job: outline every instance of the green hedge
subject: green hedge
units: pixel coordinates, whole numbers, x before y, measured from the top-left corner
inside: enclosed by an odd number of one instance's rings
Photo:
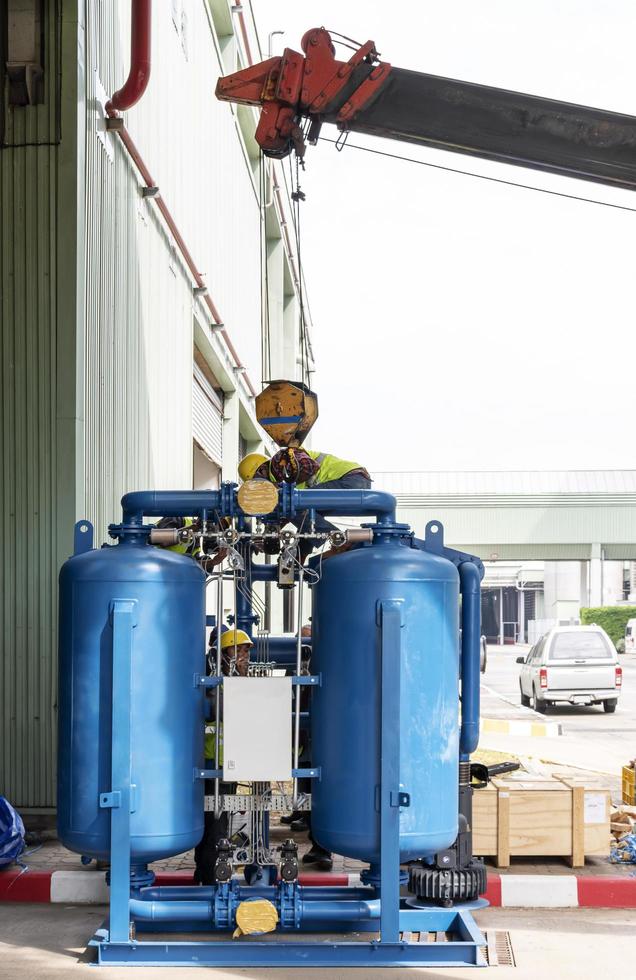
[[[625,636],[625,628],[628,620],[636,617],[636,607],[630,606],[613,606],[611,607],[600,607],[582,608],[580,612],[581,616],[581,623],[585,625],[594,624],[601,626],[607,633],[615,644]]]

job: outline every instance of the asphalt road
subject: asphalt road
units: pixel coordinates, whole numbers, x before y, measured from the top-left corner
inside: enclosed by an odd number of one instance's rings
[[[549,707],[546,714],[542,715],[521,705],[519,693],[519,672],[521,668],[516,662],[517,657],[525,654],[529,648],[525,646],[488,647],[487,671],[482,677],[481,692],[481,717],[500,719],[557,722],[561,727],[561,736],[567,740],[576,741],[581,747],[580,766],[586,769],[585,746],[589,745],[595,752],[606,751],[613,759],[619,754],[625,761],[636,756],[636,653],[620,655],[619,662],[623,669],[623,684],[615,714],[606,714],[601,706],[584,707],[561,704]]]

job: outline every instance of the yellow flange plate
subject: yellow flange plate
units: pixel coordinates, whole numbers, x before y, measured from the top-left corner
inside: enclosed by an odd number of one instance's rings
[[[270,901],[263,899],[241,901],[236,912],[236,919],[237,927],[232,938],[238,938],[242,935],[258,935],[274,931],[278,921],[278,914],[276,908]]]

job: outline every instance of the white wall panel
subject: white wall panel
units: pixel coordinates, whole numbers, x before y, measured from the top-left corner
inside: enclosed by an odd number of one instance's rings
[[[182,7],[187,17],[187,57],[173,22],[170,3],[153,5],[153,73],[143,100],[127,114],[127,126],[147,162],[206,281],[235,346],[255,385],[260,381],[260,336],[259,209],[255,187],[237,128],[235,107],[217,101],[213,92],[222,69],[219,54],[204,2],[184,0]],[[123,51],[129,16],[129,0],[119,0],[118,9]]]
[[[118,517],[118,501],[123,491],[146,486],[161,488],[192,485],[192,282],[153,202],[141,198],[140,181],[131,160],[115,134],[98,134],[100,119],[95,100],[121,85],[128,69],[130,5],[127,1],[88,5],[89,64],[87,73],[86,264],[86,379],[85,418],[86,512],[100,530]],[[227,328],[254,381],[260,361],[259,211],[231,110],[213,100],[213,88],[219,71],[215,45],[203,3],[184,3],[188,23],[187,60],[172,19],[171,4],[153,6],[153,68],[148,90],[137,107],[124,115],[127,127],[160,188],[226,322]]]

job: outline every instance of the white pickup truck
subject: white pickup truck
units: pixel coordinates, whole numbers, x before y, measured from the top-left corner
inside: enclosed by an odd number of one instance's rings
[[[619,665],[615,648],[604,630],[599,625],[555,627],[544,635],[530,651],[526,657],[518,657],[516,662],[522,665],[519,678],[521,703],[526,706],[532,705],[537,712],[544,713],[549,705],[559,702],[583,705],[603,704],[604,711],[611,713],[615,711],[622,684],[622,669]]]

